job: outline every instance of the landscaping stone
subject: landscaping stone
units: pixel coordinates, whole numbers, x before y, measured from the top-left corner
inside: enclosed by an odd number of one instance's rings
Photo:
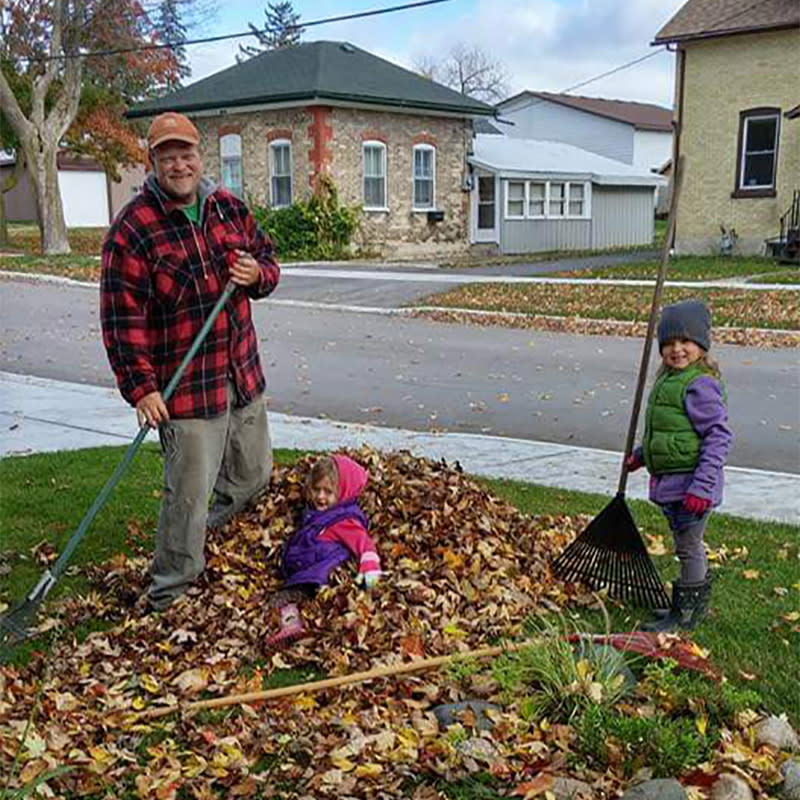
[[[623,794],[621,800],[687,800],[687,795],[681,784],[675,779],[656,779],[646,781],[630,788]]]
[[[557,800],[590,800],[593,796],[593,789],[589,784],[583,781],[575,779],[562,777],[555,777],[551,789]]]
[[[473,737],[459,744],[457,748],[462,755],[472,759],[477,762],[481,762],[490,766],[501,760],[500,755],[495,745],[487,739],[480,737]]]
[[[446,727],[459,723],[463,723],[461,716],[466,710],[471,710],[475,717],[475,725],[478,730],[489,730],[493,724],[492,720],[484,713],[488,710],[501,711],[500,706],[478,699],[471,699],[461,702],[441,705],[434,708],[433,712],[440,724]]]
[[[753,800],[753,795],[750,787],[746,781],[739,777],[731,774],[723,774],[713,783],[711,794],[711,800]]]
[[[781,788],[781,796],[787,800],[800,800],[800,760],[792,759],[783,764],[781,768],[781,773],[784,778],[784,782]]]
[[[793,752],[800,750],[800,742],[796,733],[788,722],[783,717],[770,716],[760,722],[756,727],[755,732],[757,745],[767,745],[779,750],[787,750]]]

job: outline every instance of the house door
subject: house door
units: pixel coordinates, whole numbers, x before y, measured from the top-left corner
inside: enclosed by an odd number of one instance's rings
[[[473,191],[473,242],[498,242],[498,182],[493,174],[483,174],[476,170],[475,175],[476,181]]]

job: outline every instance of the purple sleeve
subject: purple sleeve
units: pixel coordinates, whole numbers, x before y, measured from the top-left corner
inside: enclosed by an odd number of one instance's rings
[[[715,495],[715,489],[722,476],[722,470],[726,462],[729,449],[733,440],[733,434],[728,424],[727,409],[720,382],[711,376],[701,376],[694,380],[687,388],[684,399],[686,412],[695,430],[701,438],[700,454],[688,492],[702,498],[713,499]]]

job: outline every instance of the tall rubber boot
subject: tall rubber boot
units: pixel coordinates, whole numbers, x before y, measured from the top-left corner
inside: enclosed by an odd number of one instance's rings
[[[708,577],[704,582],[689,584],[683,584],[677,580],[673,586],[672,604],[669,612],[666,617],[642,625],[642,630],[647,632],[666,633],[692,629],[699,623],[700,616],[697,612],[701,607],[702,600],[705,592],[707,596],[706,612],[710,603],[710,587]]]

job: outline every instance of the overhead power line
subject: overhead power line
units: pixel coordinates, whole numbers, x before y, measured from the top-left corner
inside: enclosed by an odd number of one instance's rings
[[[259,33],[269,33],[274,29],[268,28],[200,38],[123,48],[26,58],[18,61],[35,62],[62,61],[72,58],[82,58],[105,57],[130,53],[169,49],[199,44],[204,44],[255,36]],[[329,17],[308,21],[300,21],[296,26],[288,26],[292,29],[303,29],[326,24],[370,17],[449,2],[451,0],[419,0],[385,8]]]

